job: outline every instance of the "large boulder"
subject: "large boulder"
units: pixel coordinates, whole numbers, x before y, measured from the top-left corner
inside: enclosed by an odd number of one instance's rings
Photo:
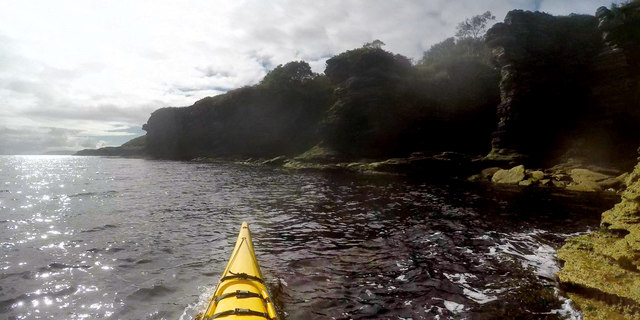
[[[517,184],[522,181],[525,177],[525,169],[523,165],[520,165],[507,170],[503,169],[496,171],[491,180],[497,184]]]

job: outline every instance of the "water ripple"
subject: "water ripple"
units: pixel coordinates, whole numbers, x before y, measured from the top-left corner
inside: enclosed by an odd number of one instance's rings
[[[222,163],[194,163],[87,157],[1,157],[0,231],[0,316],[8,318],[66,318],[190,319],[204,306],[226,264],[241,222],[246,219],[251,225],[257,255],[277,303],[288,319],[320,318],[337,319],[394,318],[402,319],[505,318],[535,319],[540,314],[561,318],[567,301],[558,298],[552,273],[557,269],[554,251],[567,235],[599,225],[599,212],[616,200],[578,199],[445,182],[436,184],[390,176],[359,176],[337,173],[299,172]],[[533,295],[544,297],[535,301],[526,297]]]

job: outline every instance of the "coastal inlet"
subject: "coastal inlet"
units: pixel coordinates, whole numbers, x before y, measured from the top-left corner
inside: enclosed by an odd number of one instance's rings
[[[0,318],[12,319],[190,319],[203,308],[228,260],[242,220],[250,223],[259,262],[284,319],[484,319],[507,318],[530,319],[574,319],[579,316],[558,290],[554,274],[559,268],[555,252],[567,237],[598,228],[600,213],[617,202],[617,196],[606,197],[540,188],[529,190],[456,181],[415,180],[391,175],[361,175],[333,172],[288,170],[223,162],[205,163],[88,157],[46,156],[2,156],[0,160]]]

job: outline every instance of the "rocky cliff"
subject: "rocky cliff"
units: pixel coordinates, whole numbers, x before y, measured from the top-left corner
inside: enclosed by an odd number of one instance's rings
[[[640,131],[634,129],[640,121],[640,104],[638,98],[640,76],[637,34],[637,21],[628,13],[639,4],[635,2],[624,7],[611,9],[599,8],[597,16],[575,15],[556,17],[544,13],[516,10],[509,12],[503,23],[498,23],[487,32],[487,44],[493,48],[496,61],[501,70],[502,78],[500,83],[501,101],[497,109],[499,119],[489,158],[519,159],[537,166],[547,166],[569,158],[582,158],[590,162],[600,163],[630,169],[635,161],[635,149],[640,143]]]
[[[557,274],[563,287],[584,313],[585,319],[640,319],[640,162],[626,180],[627,189],[622,194],[622,201],[613,208],[603,213],[599,231],[592,232],[586,235],[568,239],[566,245],[558,251],[558,258],[564,262],[564,268]],[[606,45],[596,58],[593,68],[603,81],[595,84],[591,93],[598,103],[610,102],[611,106],[603,115],[610,121],[610,128],[617,136],[618,141],[626,142],[624,149],[633,149],[628,143],[637,138],[637,110],[640,100],[638,94],[638,71],[640,48],[640,1],[635,1],[621,7],[601,8],[597,11],[598,28],[602,33]],[[611,146],[615,155],[619,146]]]

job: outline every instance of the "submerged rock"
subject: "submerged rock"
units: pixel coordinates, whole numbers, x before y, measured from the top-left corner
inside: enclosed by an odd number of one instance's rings
[[[525,169],[523,165],[519,165],[508,170],[502,169],[496,171],[492,178],[492,182],[499,184],[516,184],[525,179]]]

